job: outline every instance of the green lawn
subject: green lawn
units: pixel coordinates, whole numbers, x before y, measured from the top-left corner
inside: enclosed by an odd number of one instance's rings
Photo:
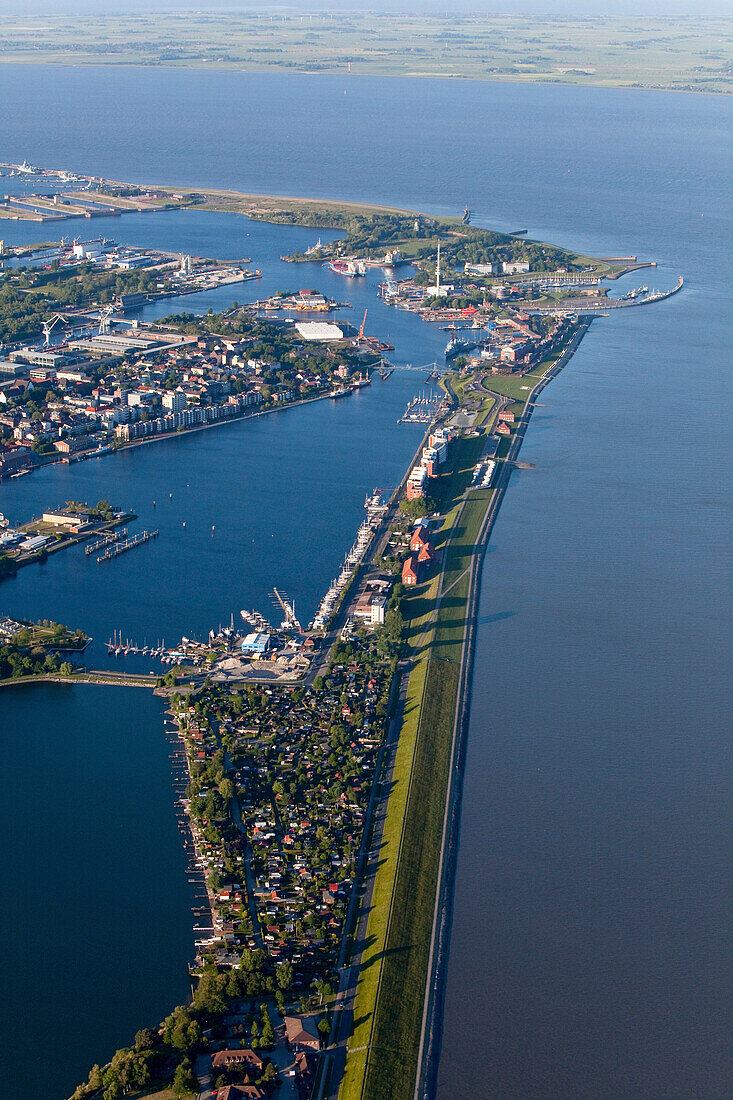
[[[439,550],[447,543],[442,591],[453,585],[435,614],[440,578],[435,576],[405,596],[404,607],[408,645],[416,660],[409,681],[407,708],[398,746],[393,788],[389,799],[383,846],[367,931],[367,948],[357,990],[354,1031],[350,1039],[345,1076],[340,1093],[340,1100],[408,1100],[413,1094],[427,978],[445,805],[449,782],[453,732],[472,554],[493,490],[464,493],[485,444],[485,437],[463,437],[451,446],[449,465],[434,487],[434,496],[445,519],[437,540]]]
[[[345,1075],[339,1096],[345,1100],[354,1100],[361,1096],[366,1056],[366,1050],[358,1050],[369,1043],[372,1030],[373,1014],[380,982],[380,962],[384,953],[388,919],[396,872],[402,829],[407,807],[409,783],[415,757],[421,704],[427,671],[427,662],[421,661],[413,668],[409,680],[404,720],[397,750],[380,857],[380,865],[376,876],[367,930],[367,947],[364,952],[354,1009],[354,1028],[348,1044],[350,1049],[357,1048],[356,1052],[348,1054]]]
[[[416,751],[384,955],[381,960],[381,978],[363,1089],[364,1100],[408,1099],[413,1096],[432,932],[439,857],[448,784],[459,666],[451,661],[428,660],[424,701],[418,727]]]

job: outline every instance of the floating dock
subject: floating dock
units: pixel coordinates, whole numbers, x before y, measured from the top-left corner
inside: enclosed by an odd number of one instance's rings
[[[126,527],[118,532],[112,532],[97,539],[85,547],[85,554],[89,555],[102,548],[118,541],[126,538],[128,532]]]
[[[412,399],[408,404],[402,417],[398,420],[398,424],[403,423],[418,423],[429,424],[435,417],[438,411],[442,401],[441,397],[436,395],[432,397],[423,395]]]
[[[97,557],[97,562],[100,563],[110,560],[125,552],[145,543],[158,536],[160,530],[156,529],[150,532],[145,530],[136,535],[132,538],[109,545],[103,554]]]

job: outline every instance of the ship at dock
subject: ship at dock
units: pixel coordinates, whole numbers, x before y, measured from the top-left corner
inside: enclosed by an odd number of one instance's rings
[[[328,263],[328,267],[335,273],[351,277],[362,277],[366,275],[367,270],[367,266],[362,260],[333,260]]]
[[[455,337],[454,337],[449,340],[445,350],[445,358],[449,360],[466,353],[476,348],[477,342]]]
[[[363,560],[381,523],[387,508],[382,498],[382,491],[376,487],[373,492],[366,497],[365,504],[366,517],[359,529],[354,543],[346,555],[338,575],[334,579],[322,601],[310,628],[321,629],[326,627],[337,605],[342,594],[350,582],[355,571]]]

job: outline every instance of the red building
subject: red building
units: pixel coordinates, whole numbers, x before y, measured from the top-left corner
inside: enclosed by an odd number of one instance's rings
[[[405,561],[403,565],[401,578],[403,586],[413,586],[417,585],[419,579],[418,572],[418,565],[415,557],[412,553]]]
[[[417,557],[418,568],[424,565],[429,565],[433,557],[432,549],[429,544],[427,544],[422,546],[419,550]]]
[[[430,552],[432,549],[430,536],[425,527],[421,524],[420,526],[416,527],[411,537],[410,544],[410,550],[414,552],[419,552],[423,547],[427,547]]]

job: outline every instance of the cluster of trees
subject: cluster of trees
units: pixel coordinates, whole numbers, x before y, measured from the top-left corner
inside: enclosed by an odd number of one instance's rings
[[[116,295],[134,292],[147,292],[155,288],[156,275],[144,269],[122,272],[100,271],[92,265],[81,265],[75,268],[40,271],[30,268],[19,268],[0,288],[0,341],[11,341],[30,337],[40,332],[42,324],[52,310],[67,307],[77,307],[92,300],[104,303],[111,301]]]
[[[493,263],[495,274],[501,274],[501,264],[505,261],[529,261],[533,270],[553,270],[561,265],[571,269],[575,267],[572,254],[560,248],[520,237],[514,237],[473,226],[462,226],[459,231],[441,240],[441,257],[446,264],[462,267],[464,263]],[[423,260],[435,258],[436,246],[432,243],[428,246],[417,249],[417,258]]]
[[[426,496],[421,497],[417,497],[411,500],[404,499],[400,502],[399,507],[400,513],[410,519],[415,520],[419,519],[427,515],[433,510],[432,505],[432,501]]]
[[[86,1082],[77,1087],[70,1100],[82,1100],[101,1092],[102,1100],[116,1100],[148,1085],[154,1079],[169,1080],[175,1096],[183,1096],[197,1090],[190,1054],[201,1044],[202,1034],[201,1027],[185,1007],[180,1007],[164,1022],[160,1031],[156,1032],[146,1028],[137,1032],[133,1046],[119,1049],[105,1067],[93,1066]]]
[[[337,211],[320,212],[307,209],[263,215],[264,220],[285,224],[298,224],[345,229],[347,234],[339,243],[340,250],[347,253],[364,255],[389,246],[399,246],[401,242],[425,240],[426,245],[417,248],[416,259],[428,259],[435,256],[437,235],[441,237],[442,251],[446,264],[491,263],[500,267],[502,261],[529,260],[534,269],[548,270],[562,265],[572,268],[573,255],[553,246],[469,225],[446,232],[437,220],[422,216],[390,214],[360,215]],[[302,258],[299,252],[293,258]]]
[[[37,646],[28,651],[12,642],[0,647],[0,679],[11,678],[19,678],[23,676],[52,674],[57,673],[63,676],[71,676],[73,672],[73,665],[67,661],[62,661],[58,653],[49,653],[43,646]]]
[[[89,509],[89,514],[105,521],[108,521],[114,518],[114,510],[110,502],[105,499],[100,499],[94,507]]]

